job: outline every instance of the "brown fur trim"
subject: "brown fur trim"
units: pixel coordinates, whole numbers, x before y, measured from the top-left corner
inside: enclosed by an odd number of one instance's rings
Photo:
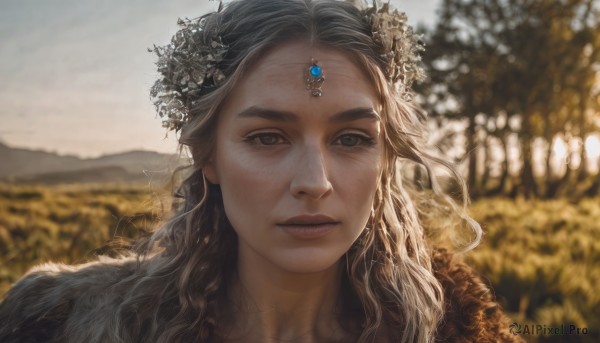
[[[4,343],[31,342],[110,342],[117,341],[113,320],[122,297],[130,288],[132,280],[143,277],[144,273],[133,259],[114,260],[110,259],[103,260],[79,266],[69,266],[54,264],[48,264],[36,267],[14,285],[0,305],[0,341]],[[442,249],[437,249],[432,255],[434,273],[444,289],[445,303],[445,316],[437,331],[435,342],[522,342],[521,337],[512,335],[508,331],[509,321],[501,310],[489,288],[475,272],[465,264],[453,261],[452,255]]]
[[[521,337],[510,334],[508,330],[510,323],[509,319],[502,311],[489,287],[485,283],[479,275],[464,263],[453,261],[453,256],[444,249],[436,249],[432,255],[432,261],[435,276],[443,286],[445,301],[445,315],[443,321],[438,328],[435,342],[524,342]]]
[[[29,342],[110,342],[115,334],[111,329],[121,297],[128,288],[128,278],[137,270],[135,259],[112,259],[102,258],[98,261],[78,266],[70,266],[59,264],[46,264],[35,267],[12,287],[0,305],[0,342],[6,343]],[[90,328],[104,328],[95,330]]]

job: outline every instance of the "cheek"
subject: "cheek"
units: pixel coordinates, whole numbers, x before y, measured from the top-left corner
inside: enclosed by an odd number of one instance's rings
[[[333,172],[333,179],[334,187],[341,196],[354,203],[370,203],[375,193],[378,184],[380,180],[381,170],[382,166],[381,159],[377,153],[375,153],[359,160],[346,159],[334,164],[335,168]]]
[[[219,154],[217,158],[217,172],[222,193],[226,214],[234,227],[241,227],[243,223],[256,223],[268,216],[264,215],[276,204],[277,200],[286,189],[284,183],[285,171],[281,165],[268,165],[259,159],[255,158],[245,150],[232,146],[224,145],[223,153]]]
[[[224,144],[224,153],[220,153],[217,160],[217,168],[219,177],[219,181],[223,187],[231,188],[234,185],[239,194],[245,190],[258,189],[264,189],[264,187],[270,187],[276,184],[274,181],[282,179],[285,173],[285,161],[278,160],[277,163],[270,163],[265,159],[258,158],[246,149],[235,144],[229,145]]]

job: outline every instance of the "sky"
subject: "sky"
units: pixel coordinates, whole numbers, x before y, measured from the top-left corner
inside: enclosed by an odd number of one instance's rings
[[[149,98],[149,90],[157,76],[154,63],[155,55],[146,51],[154,44],[165,45],[177,30],[177,17],[193,18],[217,8],[219,2],[208,0],[55,0],[50,1],[28,0],[0,0],[0,99],[0,141],[14,147],[22,147],[85,157],[91,157],[132,150],[147,150],[171,153],[176,152],[176,139],[172,133],[165,139],[166,134]],[[430,25],[435,22],[435,12],[440,0],[391,0],[394,6],[407,14],[412,25],[423,24]]]

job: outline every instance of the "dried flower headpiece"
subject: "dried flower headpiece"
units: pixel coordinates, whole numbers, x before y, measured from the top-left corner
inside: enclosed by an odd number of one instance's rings
[[[163,126],[169,130],[179,131],[188,120],[190,108],[194,106],[200,97],[219,85],[225,80],[225,76],[218,66],[227,50],[227,46],[223,44],[220,36],[209,35],[208,42],[204,34],[205,18],[187,19],[178,19],[178,24],[181,28],[172,38],[170,44],[162,47],[155,47],[148,52],[154,52],[158,56],[157,69],[162,76],[154,84],[151,89],[150,94],[158,114],[163,120]],[[222,11],[222,3],[220,3],[218,12]]]
[[[206,18],[202,18],[178,20],[178,24],[181,28],[172,38],[170,44],[162,47],[155,46],[148,51],[158,55],[157,68],[162,77],[157,80],[152,87],[150,94],[158,114],[163,119],[163,126],[169,130],[179,131],[189,121],[190,111],[201,97],[223,83],[225,76],[219,68],[227,49],[218,33],[206,35],[204,31]],[[412,29],[407,23],[407,18],[405,14],[396,10],[391,11],[388,3],[381,5],[381,0],[373,0],[373,4],[362,11],[365,21],[369,23],[374,41],[379,45],[384,59],[387,63],[386,75],[406,100],[411,100],[410,88],[413,82],[424,78],[423,69],[419,66],[420,60],[419,52],[424,49],[418,35],[414,34]],[[217,12],[221,12],[223,5],[221,1]]]
[[[407,18],[406,14],[397,10],[390,11],[389,3],[379,4],[381,1],[374,0],[373,5],[367,9],[365,15],[366,19],[371,25],[371,29],[374,41],[382,48],[384,58],[388,63],[386,73],[388,80],[392,82],[398,89],[399,93],[407,100],[411,99],[410,89],[414,81],[421,81],[426,77],[423,69],[420,65],[421,59],[419,52],[424,50],[424,45],[421,40],[419,35],[415,34],[412,28],[407,22]]]

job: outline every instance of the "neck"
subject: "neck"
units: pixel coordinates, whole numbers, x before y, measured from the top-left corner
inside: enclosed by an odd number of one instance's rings
[[[228,311],[227,341],[262,342],[323,342],[331,340],[343,340],[344,334],[337,321],[336,308],[340,294],[341,280],[341,272],[339,262],[324,271],[307,274],[292,273],[281,269],[256,254],[251,255],[239,253],[237,278],[231,289],[231,307]]]

